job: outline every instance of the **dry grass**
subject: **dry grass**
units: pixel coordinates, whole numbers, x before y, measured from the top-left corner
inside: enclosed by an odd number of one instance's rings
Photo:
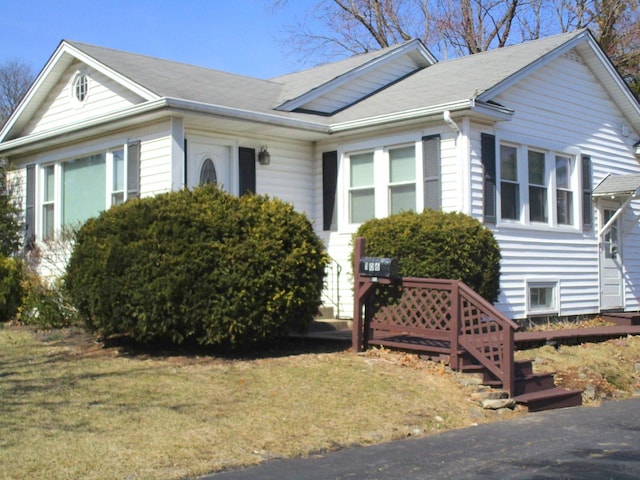
[[[279,349],[266,356],[242,359],[221,358],[208,355],[163,355],[136,354],[119,347],[106,348],[76,329],[37,334],[28,329],[0,325],[0,479],[36,478],[59,479],[168,479],[191,478],[220,469],[255,463],[271,458],[296,456],[353,445],[366,445],[414,435],[424,435],[505,417],[483,411],[468,401],[470,390],[462,385],[460,374],[446,373],[442,364],[419,360],[417,356],[375,348],[361,356],[342,349],[312,351],[314,344],[304,344],[307,353]],[[537,371],[557,371],[559,383],[572,387],[595,385],[596,402],[603,397],[623,397],[640,387],[634,365],[640,362],[640,336],[602,343],[556,349],[549,347],[517,353],[518,358],[534,358]],[[506,415],[520,415],[520,409]]]
[[[219,469],[255,463],[267,458],[295,456],[352,445],[370,444],[413,435],[422,435],[484,421],[482,412],[468,402],[468,394],[453,375],[444,375],[438,365],[411,356],[375,350],[361,356],[346,351],[294,354],[248,359],[229,359],[206,356],[169,356],[131,355],[118,348],[104,348],[78,331],[63,331],[37,336],[27,329],[6,326],[0,329],[0,478],[95,479],[166,479],[192,477]]]

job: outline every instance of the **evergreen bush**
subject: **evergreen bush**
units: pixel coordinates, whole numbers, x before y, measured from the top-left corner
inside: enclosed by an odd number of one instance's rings
[[[6,257],[0,254],[0,322],[5,322],[14,319],[20,305],[24,292],[23,288],[24,272],[24,267],[21,260],[13,257]]]
[[[103,335],[126,334],[141,343],[166,343],[181,344],[187,342],[228,347],[247,346],[273,338],[295,328],[304,329],[317,311],[323,283],[326,254],[308,219],[284,202],[263,196],[234,197],[211,185],[192,190],[184,190],[132,201],[111,209],[90,220],[79,230],[65,276],[65,285],[74,304],[90,329]]]
[[[380,219],[373,219],[362,224],[355,235],[366,239],[366,256],[372,256],[397,258],[400,276],[461,280],[490,302],[496,302],[499,293],[500,263],[501,257],[499,247],[491,231],[470,216],[454,212],[448,213],[426,209],[423,213],[405,212]]]

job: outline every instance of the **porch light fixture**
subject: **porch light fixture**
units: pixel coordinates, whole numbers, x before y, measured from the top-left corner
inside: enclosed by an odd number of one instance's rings
[[[261,165],[269,165],[270,163],[270,159],[271,157],[269,151],[268,153],[267,145],[262,145],[258,154],[258,160]]]

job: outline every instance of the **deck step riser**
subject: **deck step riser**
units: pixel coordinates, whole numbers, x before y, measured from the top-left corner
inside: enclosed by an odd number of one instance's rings
[[[574,407],[582,405],[582,397],[581,393],[576,393],[576,394],[559,398],[550,397],[532,402],[522,403],[527,407],[529,412],[537,412],[547,410],[565,408]]]
[[[514,395],[520,395],[528,393],[532,393],[551,389],[555,387],[554,377],[551,373],[544,375],[536,375],[520,379],[516,377]]]

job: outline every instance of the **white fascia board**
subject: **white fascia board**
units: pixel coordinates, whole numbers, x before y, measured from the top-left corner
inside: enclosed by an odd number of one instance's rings
[[[52,74],[61,61],[64,43],[61,43],[40,72],[21,101],[16,109],[0,131],[0,141],[1,143],[15,124],[17,120],[23,113],[26,108],[41,89],[43,85]]]
[[[63,50],[87,65],[115,81],[124,87],[130,90],[144,99],[148,101],[156,100],[160,97],[155,93],[141,85],[120,74],[120,73],[108,67],[82,51],[70,44],[63,42]]]
[[[607,75],[611,77],[617,88],[619,95],[616,95],[615,92],[610,92],[615,101],[621,110],[625,113],[636,132],[640,132],[640,104],[631,91],[609,58],[602,50],[591,35],[587,43],[596,57],[599,61]],[[619,104],[616,99],[620,100],[623,104]],[[625,108],[624,104],[628,104],[628,108]]]
[[[169,108],[197,113],[201,113],[230,118],[234,119],[250,121],[277,126],[292,128],[328,134],[330,129],[326,124],[294,118],[290,118],[280,115],[254,111],[226,106],[196,102],[180,99],[167,97],[165,100]]]
[[[136,105],[113,113],[56,128],[43,131],[31,135],[0,143],[0,153],[12,151],[23,151],[33,146],[37,147],[39,143],[61,136],[70,134],[79,131],[130,118],[139,115],[148,113],[165,108],[167,107],[165,99],[159,99],[154,101]]]
[[[86,120],[61,127],[44,131],[31,135],[0,143],[0,153],[24,149],[50,139],[82,130],[128,119],[140,115],[146,114],[163,109],[185,111],[254,122],[315,132],[329,134],[328,126],[320,123],[288,118],[276,115],[216,105],[194,102],[172,98],[160,98],[155,100],[136,105],[119,111],[96,118]]]
[[[22,114],[40,92],[51,76],[54,75],[57,68],[65,69],[69,65],[64,63],[64,56],[68,55],[82,62],[109,77],[126,88],[132,91],[148,101],[155,100],[159,98],[156,94],[107,67],[81,51],[64,41],[63,40],[37,77],[12,115],[0,131],[0,143],[4,140]]]
[[[430,65],[438,62],[420,41],[415,40],[408,43],[344,73],[325,83],[295,98],[288,100],[277,107],[278,110],[288,111],[292,111],[309,102],[336,88],[341,86],[368,71],[391,61],[414,50],[420,53]]]
[[[465,110],[471,112],[491,117],[497,121],[510,120],[513,114],[513,110],[501,106],[475,102],[473,99],[466,99],[457,102],[426,107],[398,112],[344,122],[335,123],[330,126],[331,133],[339,133],[351,130],[375,126],[402,121],[417,119],[430,116],[441,115],[446,111],[452,112]]]

